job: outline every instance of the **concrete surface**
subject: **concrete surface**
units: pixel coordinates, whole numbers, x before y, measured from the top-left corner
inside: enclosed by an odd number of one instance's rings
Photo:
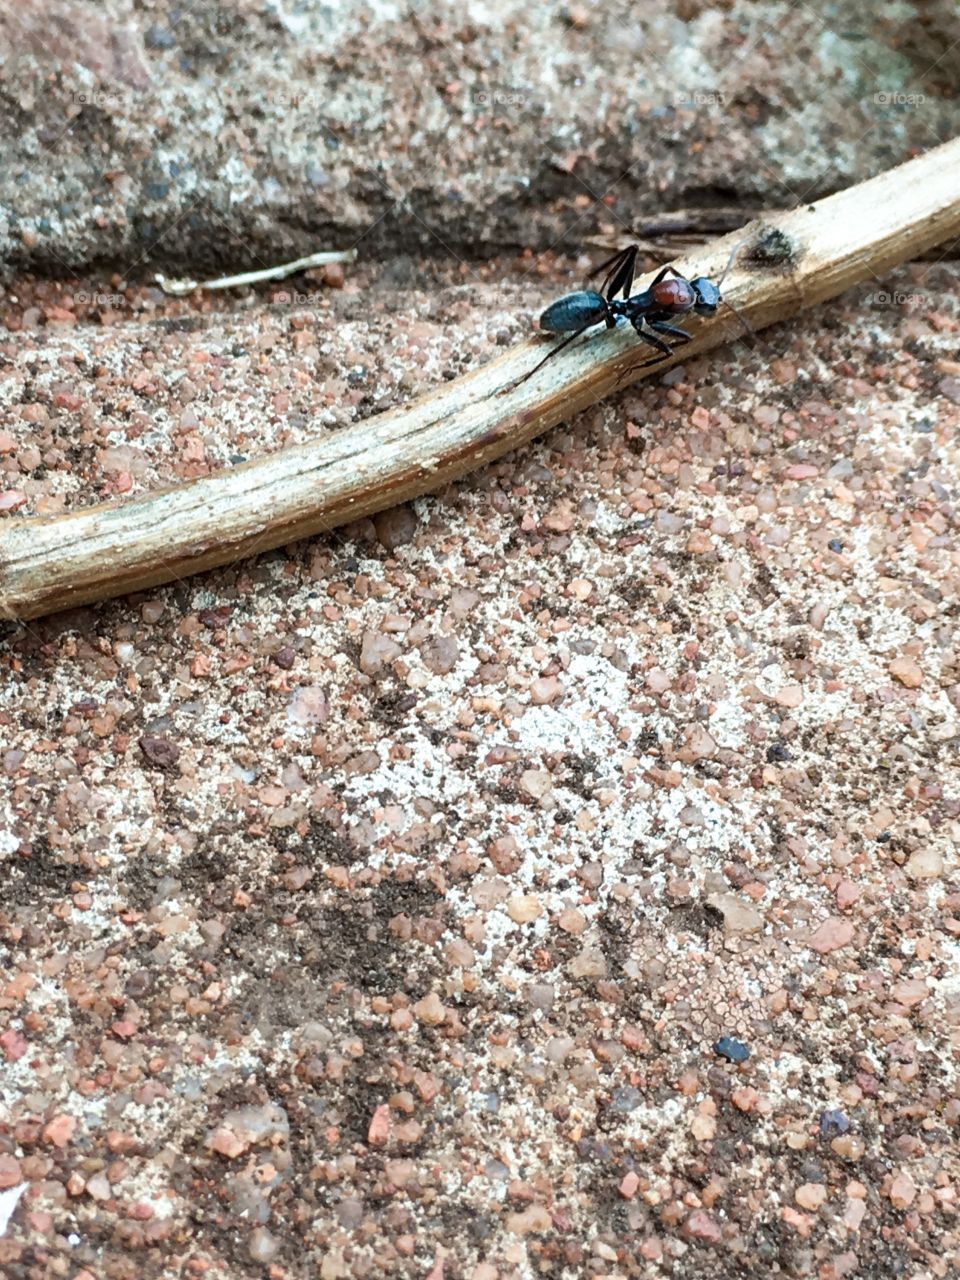
[[[297,1280],[388,1275],[417,1280],[789,1277],[930,1280],[960,1268],[960,1006],[958,472],[960,288],[947,246],[941,261],[906,266],[796,320],[622,393],[440,494],[331,535],[154,592],[3,631],[0,653],[0,1272],[14,1280]],[[280,4],[0,7],[0,261],[0,524],[131,494],[346,426],[488,359],[587,272],[591,237],[620,236],[635,209],[810,198],[951,132],[955,11],[948,5],[645,7],[499,5],[342,9]],[[357,265],[225,295],[167,299],[147,281],[157,264],[242,266],[361,235],[367,248]],[[726,103],[670,103],[664,86],[712,92],[735,50]],[[119,95],[72,111],[63,102],[99,86]],[[873,104],[888,83],[925,101]],[[474,97],[533,86],[529,103]],[[269,93],[323,95],[283,110]],[[639,161],[606,205],[597,193]],[[566,227],[570,257],[545,251]]]

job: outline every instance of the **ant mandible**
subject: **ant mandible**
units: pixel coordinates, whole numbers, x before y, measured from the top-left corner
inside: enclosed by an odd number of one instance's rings
[[[607,274],[599,291],[581,291],[564,296],[549,306],[540,317],[540,330],[552,334],[567,334],[564,340],[512,386],[519,386],[585,331],[603,321],[607,329],[613,329],[620,318],[626,318],[643,341],[662,353],[651,360],[628,366],[620,380],[635,368],[657,363],[674,349],[661,334],[673,337],[677,346],[692,340],[685,330],[669,323],[669,319],[692,312],[707,316],[714,315],[722,301],[721,286],[743,241],[734,246],[720,279],[716,284],[702,275],[689,280],[670,265],[663,267],[648,288],[632,296],[627,294],[634,278],[639,245],[629,246],[595,269],[591,277],[607,269]],[[671,272],[675,278],[666,279]]]

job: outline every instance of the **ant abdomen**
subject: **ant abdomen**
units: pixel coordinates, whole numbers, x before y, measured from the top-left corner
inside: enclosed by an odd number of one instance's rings
[[[583,291],[566,295],[550,305],[542,314],[539,322],[541,330],[551,333],[566,333],[583,329],[606,319],[609,312],[609,305],[601,294],[591,291]]]

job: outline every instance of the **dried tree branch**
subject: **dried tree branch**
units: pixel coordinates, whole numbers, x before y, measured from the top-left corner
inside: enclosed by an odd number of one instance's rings
[[[26,618],[160,584],[309,536],[439,487],[514,448],[650,370],[625,371],[641,354],[634,334],[623,326],[613,331],[588,335],[519,386],[512,384],[543,357],[545,338],[533,338],[479,369],[414,401],[338,434],[120,504],[105,504],[65,516],[11,520],[0,535],[0,612],[7,617]],[[779,263],[759,265],[744,248],[723,292],[756,329],[780,320],[960,234],[960,140],[954,140],[882,175],[817,203],[774,216],[763,225],[777,228],[790,255]],[[677,267],[685,273],[718,274],[743,229],[717,241]],[[695,325],[691,342],[673,362],[723,342],[730,320],[721,316]]]

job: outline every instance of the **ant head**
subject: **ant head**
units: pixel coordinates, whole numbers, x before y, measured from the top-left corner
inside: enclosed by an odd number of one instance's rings
[[[696,278],[690,283],[697,297],[694,309],[698,314],[709,315],[715,314],[721,301],[735,313],[747,332],[752,332],[744,319],[734,307],[721,297],[721,287],[735,260],[740,249],[749,237],[746,237],[735,243],[719,280],[716,284],[703,277]]]
[[[721,301],[721,294],[718,286],[705,277],[696,277],[690,283],[696,297],[694,309],[697,314],[706,315],[712,315],[716,313],[718,306]]]

